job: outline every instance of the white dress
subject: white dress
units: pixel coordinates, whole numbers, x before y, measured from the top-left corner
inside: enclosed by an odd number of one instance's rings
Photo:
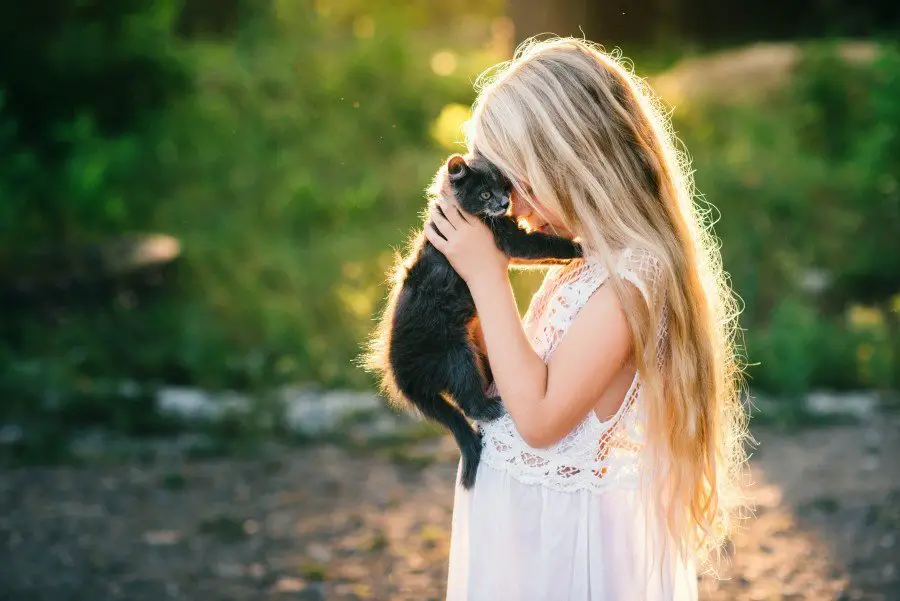
[[[644,447],[644,412],[640,379],[637,373],[620,408],[612,418],[602,422],[593,411],[563,439],[549,448],[535,449],[524,442],[508,413],[492,423],[480,423],[484,447],[474,486],[469,492],[457,484],[453,511],[447,601],[696,601],[697,579],[693,560],[681,560],[670,548],[641,486],[641,457]],[[522,321],[534,349],[547,361],[581,307],[610,275],[597,258],[588,258],[550,269]],[[645,298],[652,293],[658,265],[649,252],[624,250],[616,262],[616,274],[635,285]]]

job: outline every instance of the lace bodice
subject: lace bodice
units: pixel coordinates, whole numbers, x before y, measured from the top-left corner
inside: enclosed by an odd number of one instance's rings
[[[633,489],[637,487],[641,457],[644,446],[644,411],[639,374],[635,373],[630,387],[622,404],[613,417],[602,422],[592,410],[566,437],[550,447],[539,449],[531,447],[521,438],[508,412],[494,422],[480,422],[484,447],[482,460],[495,469],[505,471],[523,483],[544,485],[557,490],[570,491],[578,490]],[[523,320],[523,327],[537,353],[547,362],[577,314],[591,296],[611,275],[599,258],[589,257],[550,270],[535,295]],[[659,263],[648,251],[624,249],[615,264],[615,274],[637,287],[646,300],[653,294],[659,273]],[[666,330],[663,326],[658,343],[660,347]],[[497,391],[492,383],[489,394],[496,395]]]

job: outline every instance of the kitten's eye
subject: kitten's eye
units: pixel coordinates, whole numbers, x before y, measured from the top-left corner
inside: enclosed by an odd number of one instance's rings
[[[486,191],[485,191],[480,194],[480,198],[483,200],[490,200],[491,196],[492,196],[490,192]]]

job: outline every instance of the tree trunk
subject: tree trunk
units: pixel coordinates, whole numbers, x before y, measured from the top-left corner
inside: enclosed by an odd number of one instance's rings
[[[514,24],[516,44],[533,35],[547,33],[568,36],[583,37],[601,44],[608,48],[639,43],[645,44],[666,41],[680,37],[681,17],[681,0],[556,0],[552,2],[537,0],[509,0],[509,14]]]
[[[509,15],[514,23],[515,31],[514,35],[516,45],[534,35],[551,33],[562,36],[582,36],[581,27],[590,40],[590,35],[586,28],[589,0],[555,0],[551,2],[544,0],[509,0]]]

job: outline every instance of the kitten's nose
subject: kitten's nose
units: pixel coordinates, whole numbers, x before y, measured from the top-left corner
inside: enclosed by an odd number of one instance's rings
[[[508,209],[510,205],[510,201],[509,197],[502,197],[500,205],[503,210],[507,210]]]

